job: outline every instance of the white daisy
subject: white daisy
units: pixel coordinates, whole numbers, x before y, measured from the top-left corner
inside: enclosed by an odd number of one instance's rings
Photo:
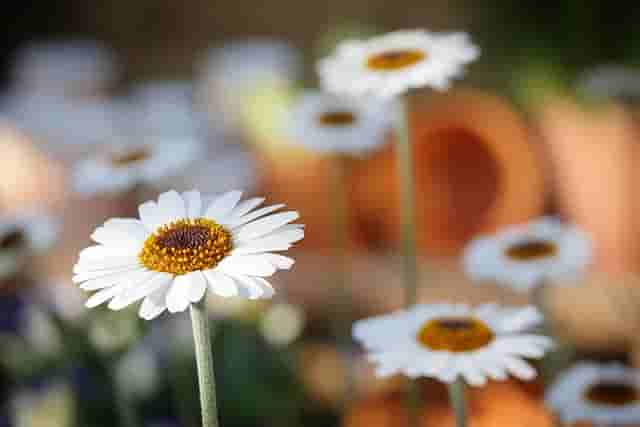
[[[177,175],[182,172],[199,157],[202,147],[198,140],[190,137],[159,140],[148,143],[133,143],[113,145],[107,153],[102,153],[78,162],[73,170],[73,185],[76,192],[85,195],[91,195],[99,193],[115,193],[128,190],[139,184],[153,185],[166,178]]]
[[[85,98],[103,94],[113,83],[117,79],[119,68],[112,51],[104,45],[90,40],[61,40],[57,41],[38,42],[27,45],[20,49],[14,61],[12,73],[12,91],[24,94],[50,95],[77,98]]]
[[[545,217],[529,223],[505,228],[493,236],[476,238],[466,246],[463,257],[464,268],[471,278],[478,281],[493,280],[519,291],[528,291],[548,280],[557,279],[572,279],[580,275],[591,261],[592,247],[590,238],[583,232],[574,226],[565,225],[554,219]]]
[[[578,89],[593,97],[603,99],[616,99],[627,102],[630,104],[637,104],[640,99],[640,71],[634,68],[617,65],[602,65],[586,72],[582,75],[578,81]]]
[[[397,31],[363,41],[359,40],[344,42],[338,46],[334,55],[320,61],[317,66],[322,86],[327,91],[345,95],[371,95],[387,98],[401,94],[412,88],[430,87],[439,90],[448,89],[451,80],[462,75],[465,65],[479,57],[479,49],[472,44],[466,33],[449,33],[439,34],[421,30]]]
[[[494,304],[487,304],[474,308],[464,305],[437,304],[433,305],[419,305],[408,310],[357,321],[353,328],[353,335],[368,351],[368,359],[377,364],[376,373],[382,377],[397,374],[404,374],[412,378],[431,377],[450,384],[460,377],[473,386],[485,385],[487,379],[506,380],[508,373],[527,381],[537,376],[535,371],[523,358],[541,358],[552,345],[551,339],[544,336],[523,333],[543,320],[541,314],[533,306],[520,309],[501,308]]]
[[[0,218],[0,279],[9,278],[20,272],[30,256],[45,252],[53,246],[58,236],[59,225],[49,216],[29,213]]]
[[[545,400],[548,405],[555,410],[560,418],[568,424],[580,421],[587,421],[599,425],[621,426],[626,425],[636,425],[640,423],[640,370],[627,367],[617,363],[601,364],[581,362],[575,365],[561,376],[550,388],[545,395]]]
[[[316,152],[325,153],[359,154],[377,147],[383,143],[391,122],[391,111],[388,103],[349,97],[340,97],[318,91],[307,91],[298,102],[291,115],[291,132],[293,140]]]
[[[86,290],[97,291],[85,304],[90,309],[109,301],[109,309],[118,310],[144,298],[139,313],[142,318],[153,319],[167,309],[173,313],[183,311],[202,298],[207,290],[224,297],[240,295],[250,299],[269,298],[275,292],[266,278],[272,275],[279,269],[290,269],[294,260],[272,252],[285,251],[304,237],[303,225],[290,223],[299,217],[297,212],[273,213],[284,205],[276,205],[255,209],[263,203],[264,198],[253,198],[240,202],[241,192],[231,191],[206,202],[197,190],[179,194],[175,190],[160,194],[157,202],[149,201],[139,206],[140,219],[110,219],[90,236],[97,244],[82,251],[75,267],[73,280]]]

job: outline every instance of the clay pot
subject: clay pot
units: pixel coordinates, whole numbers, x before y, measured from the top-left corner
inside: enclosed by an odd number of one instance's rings
[[[530,143],[529,133],[524,121],[504,99],[476,90],[459,90],[453,92],[414,99],[410,108],[410,127],[415,162],[418,245],[423,252],[435,255],[455,255],[477,233],[491,231],[503,225],[522,222],[539,215],[543,210],[544,194],[543,174],[538,156]],[[388,147],[354,167],[351,190],[353,207],[357,210],[358,223],[370,243],[380,245],[394,244],[399,240],[400,226],[400,213],[398,184],[393,143]]]
[[[551,99],[536,111],[539,130],[548,151],[553,169],[554,183],[557,194],[557,205],[561,214],[587,231],[593,238],[595,251],[594,266],[599,270],[615,273],[633,270],[638,257],[637,236],[631,231],[638,220],[634,214],[634,176],[638,173],[633,166],[634,140],[633,123],[629,115],[620,106],[608,105],[588,109],[565,99]]]
[[[469,408],[468,427],[487,427],[520,425],[526,419],[526,425],[532,427],[550,427],[554,425],[551,414],[545,409],[541,400],[526,393],[522,387],[513,381],[502,383],[491,383],[482,388],[469,388],[467,396]],[[405,395],[399,392],[381,394],[366,398],[354,405],[346,414],[343,423],[344,427],[404,427],[409,425]],[[451,427],[455,425],[454,415],[447,398],[444,385],[427,381],[422,390],[423,400],[419,421],[419,426],[440,427]]]

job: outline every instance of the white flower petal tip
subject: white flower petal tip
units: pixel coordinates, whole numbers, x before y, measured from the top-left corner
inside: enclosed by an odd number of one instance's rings
[[[402,94],[413,88],[430,87],[437,90],[446,90],[453,79],[457,78],[464,72],[464,66],[478,58],[480,52],[465,33],[434,33],[422,30],[410,30],[393,32],[363,41],[358,40],[345,42],[338,46],[333,55],[320,61],[317,66],[322,88],[331,93],[354,96],[370,96],[386,99]]]
[[[481,236],[471,241],[464,250],[463,259],[463,266],[468,276],[475,281],[493,281],[521,292],[527,292],[549,281],[577,279],[587,270],[592,258],[592,242],[587,234],[574,226],[565,225],[554,219],[545,217],[529,223],[508,227],[491,236]]]
[[[152,319],[167,311],[174,313],[182,312],[205,296],[207,290],[222,297],[240,296],[249,299],[271,298],[276,292],[266,279],[280,270],[289,270],[293,265],[295,260],[276,252],[286,250],[303,237],[303,225],[292,223],[300,217],[296,211],[273,213],[275,209],[256,209],[265,199],[252,199],[241,201],[241,191],[231,191],[209,200],[195,190],[181,194],[173,190],[160,194],[157,200],[141,204],[139,210],[141,219],[110,219],[92,233],[91,237],[97,244],[82,250],[74,269],[73,281],[82,289],[95,292],[85,303],[89,309],[106,303],[110,310],[119,310],[142,300],[138,315],[144,319]]]
[[[597,425],[635,425],[640,423],[640,402],[638,398],[640,391],[640,370],[628,367],[618,363],[603,364],[586,362],[580,362],[561,375],[547,390],[545,394],[545,401],[548,406],[553,409],[560,420],[568,425],[580,421],[587,422]]]
[[[474,308],[464,305],[437,304],[416,306],[409,310],[356,321],[353,327],[353,337],[363,345],[367,352],[367,358],[376,365],[376,373],[380,376],[403,374],[411,378],[428,377],[447,383],[463,378],[470,386],[482,386],[489,380],[506,380],[507,373],[523,380],[535,378],[536,372],[524,359],[541,358],[551,346],[551,340],[547,337],[526,333],[525,327],[531,324],[522,320],[530,317],[530,309],[502,308],[492,303]]]
[[[295,106],[290,117],[290,132],[292,141],[298,143],[312,151],[327,154],[336,153],[359,156],[376,149],[383,145],[391,125],[391,106],[388,102],[348,97],[341,97],[318,91],[307,91],[300,99]]]

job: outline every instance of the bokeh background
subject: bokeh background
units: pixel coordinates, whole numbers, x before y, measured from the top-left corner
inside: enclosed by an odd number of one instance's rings
[[[0,74],[3,124],[0,131],[0,212],[5,216],[35,211],[54,217],[60,231],[57,243],[46,252],[33,255],[23,273],[2,281],[0,298],[11,303],[2,312],[20,311],[20,324],[4,333],[0,378],[2,423],[24,426],[127,426],[122,407],[133,408],[135,422],[150,426],[198,426],[198,407],[188,319],[180,315],[145,324],[130,313],[99,312],[90,316],[82,307],[84,296],[69,281],[78,250],[89,244],[90,231],[109,217],[133,215],[137,203],[165,189],[198,185],[202,191],[216,192],[240,183],[253,193],[300,211],[308,235],[295,251],[296,268],[278,278],[279,295],[272,303],[209,300],[216,323],[214,344],[223,426],[397,426],[404,422],[401,378],[377,380],[356,344],[338,337],[351,320],[402,307],[398,254],[399,206],[391,133],[388,145],[371,155],[350,161],[346,189],[350,216],[348,269],[351,281],[342,299],[335,295],[328,160],[297,147],[284,131],[288,109],[300,90],[317,86],[314,63],[345,37],[370,35],[401,28],[468,31],[483,53],[470,67],[465,79],[444,95],[421,91],[412,96],[411,128],[415,146],[422,302],[439,301],[526,303],[529,298],[492,284],[474,285],[463,273],[458,262],[462,249],[474,236],[545,215],[557,216],[586,230],[594,240],[594,262],[576,287],[550,287],[543,294],[546,312],[566,345],[543,365],[541,379],[530,384],[511,381],[471,392],[471,426],[552,426],[554,418],[541,402],[545,384],[572,359],[618,360],[640,368],[638,269],[640,265],[640,204],[634,194],[640,162],[638,114],[640,43],[640,8],[592,0],[556,2],[489,1],[329,0],[323,2],[271,1],[148,0],[97,2],[61,0],[53,2],[24,1],[5,4],[0,19]],[[189,89],[163,101],[180,108],[185,98],[202,124],[179,137],[198,135],[208,147],[205,164],[151,188],[108,195],[78,196],[72,189],[73,166],[79,159],[112,144],[101,122],[95,125],[83,114],[101,104],[112,110],[125,101],[135,109],[143,95],[135,90],[146,83],[189,85]],[[17,115],[14,106],[26,95],[16,88],[16,58],[29,43],[63,39],[95,39],[111,49],[118,66],[99,94],[66,94],[72,105],[37,103]],[[213,79],[215,101],[204,96],[202,63],[212,48],[233,49],[230,41],[277,39],[288,43],[284,58],[236,57],[238,67],[256,71],[236,80],[233,68],[219,68]],[[453,426],[453,419],[442,386],[425,381],[424,426]],[[174,137],[145,129],[144,138]],[[231,165],[222,173],[215,164],[223,160]],[[171,127],[171,111],[161,119]],[[116,118],[108,126],[123,126]]]

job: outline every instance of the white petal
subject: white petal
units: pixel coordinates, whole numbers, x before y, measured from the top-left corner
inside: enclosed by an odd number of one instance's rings
[[[112,287],[100,291],[91,296],[86,302],[85,305],[88,308],[93,308],[100,305],[119,294],[124,288],[120,285]]]
[[[138,209],[140,217],[148,231],[153,232],[160,226],[163,224],[164,216],[162,216],[156,203],[152,201],[148,201],[140,205]]]
[[[101,244],[124,249],[131,251],[135,251],[139,250],[147,236],[147,232],[143,233],[135,227],[121,226],[115,227],[99,227],[91,234],[91,239]]]
[[[213,270],[205,270],[203,273],[207,280],[209,288],[212,292],[220,296],[225,297],[229,297],[238,295],[238,289],[234,281],[228,276],[221,272]]]
[[[280,269],[288,270],[292,267],[295,262],[295,260],[289,257],[284,256],[277,254],[266,253],[261,255],[265,258],[277,268]]]
[[[248,292],[248,299],[254,300],[262,297],[265,293],[265,289],[260,284],[255,281],[251,277],[243,275],[233,275],[232,278]]]
[[[230,191],[217,198],[210,204],[205,213],[205,216],[221,224],[227,216],[236,206],[242,195],[242,191]]]
[[[127,255],[127,253],[123,253],[123,250],[124,249],[101,245],[96,245],[85,248],[79,254],[79,260],[99,260],[107,257]],[[131,251],[131,255],[135,255],[135,252]]]
[[[278,205],[267,206],[247,214],[238,218],[234,218],[226,224],[233,228],[238,227],[249,222],[275,211],[285,206],[284,204],[276,204]]]
[[[517,358],[518,357],[505,356],[503,361],[507,370],[515,376],[521,379],[526,381],[531,380],[536,377],[537,373],[530,365],[521,359]]]
[[[186,277],[186,275],[177,275],[171,285],[166,297],[166,302],[168,310],[172,313],[181,312],[187,309],[189,305],[188,293],[191,280]]]
[[[186,212],[185,203],[181,196],[176,191],[172,190],[159,195],[158,205],[162,214],[165,218],[163,223],[169,223],[177,220],[186,218]]]
[[[204,295],[206,291],[207,286],[207,282],[201,271],[195,271],[186,275],[190,283],[188,287],[187,295],[190,302],[194,303],[200,301]]]
[[[233,234],[238,240],[245,241],[263,236],[299,218],[299,212],[291,211],[271,215],[267,217],[257,220],[246,225]]]
[[[138,257],[132,256],[114,256],[101,259],[103,260],[80,261],[73,266],[73,273],[78,273],[97,271],[103,270],[122,269],[127,267],[139,265]]]
[[[290,229],[276,234],[246,242],[247,243],[239,242],[238,246],[231,252],[231,255],[252,254],[263,252],[280,251],[289,249],[292,244],[300,240],[304,237],[304,229]]]
[[[166,296],[170,288],[171,284],[169,284],[158,289],[154,292],[145,298],[140,308],[139,312],[139,316],[144,319],[150,320],[158,316],[165,311],[166,307]]]
[[[230,221],[232,221],[241,217],[257,207],[266,200],[263,198],[252,198],[246,200],[239,203],[228,216]]]
[[[183,193],[183,197],[185,201],[186,205],[186,209],[187,217],[194,219],[198,218],[202,216],[202,202],[201,195],[199,191],[194,190]]]
[[[134,266],[129,266],[121,268],[98,270],[88,272],[84,272],[76,274],[71,278],[74,283],[81,283],[86,281],[109,276],[115,274],[136,271],[143,268],[139,264]]]
[[[117,285],[122,281],[128,276],[137,272],[145,271],[141,268],[133,271],[126,271],[118,273],[110,274],[106,276],[100,277],[86,281],[80,285],[81,289],[89,291],[93,291]]]
[[[108,307],[113,310],[119,310],[144,298],[161,288],[168,286],[173,278],[173,276],[167,273],[158,273],[154,272],[143,281],[137,284],[126,292],[113,299],[110,303]]]
[[[268,260],[260,255],[233,255],[225,258],[219,263],[216,269],[230,275],[272,276],[275,273],[276,269]]]

